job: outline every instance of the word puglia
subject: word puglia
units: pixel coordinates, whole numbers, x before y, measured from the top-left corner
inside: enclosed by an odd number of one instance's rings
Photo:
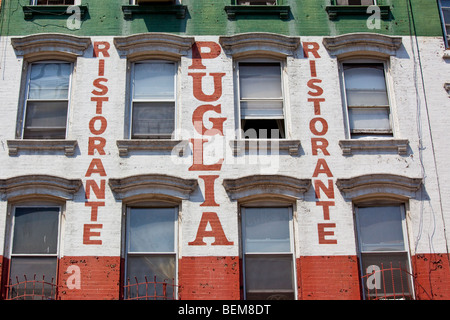
[[[187,73],[193,79],[193,95],[201,104],[194,111],[192,115],[192,121],[195,132],[201,137],[190,139],[193,149],[193,162],[188,171],[203,172],[207,172],[198,176],[204,183],[204,202],[199,206],[215,208],[221,206],[215,200],[215,180],[220,176],[217,174],[212,174],[212,172],[220,172],[224,159],[219,159],[216,163],[208,164],[204,163],[204,144],[210,141],[215,135],[224,136],[223,124],[228,119],[224,117],[209,118],[213,125],[212,129],[207,129],[204,124],[203,119],[206,112],[212,111],[220,115],[221,113],[221,105],[219,102],[222,95],[222,80],[226,73],[210,72],[206,74],[207,67],[203,64],[203,60],[208,59],[214,59],[218,58],[222,50],[219,44],[209,41],[200,41],[194,43],[192,65],[188,67],[189,70],[196,71]],[[211,245],[233,245],[233,242],[229,241],[226,236],[216,210],[205,210],[202,215],[195,239],[187,244],[194,246],[202,246],[208,244],[204,241],[204,237],[215,238]],[[211,80],[212,77],[214,92],[207,95],[203,90],[203,86],[206,79]],[[208,224],[210,228],[208,231]]]

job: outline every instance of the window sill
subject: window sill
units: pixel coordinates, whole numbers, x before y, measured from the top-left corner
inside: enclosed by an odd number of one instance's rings
[[[186,149],[188,146],[188,141],[183,140],[157,139],[129,139],[125,140],[117,140],[116,144],[117,144],[119,151],[119,156],[124,157],[128,156],[130,152],[135,151],[144,151],[165,152],[169,151],[173,153],[173,151],[181,157],[185,154]]]
[[[71,11],[67,12],[67,9],[72,6],[66,5],[31,5],[27,6],[23,6],[24,16],[25,20],[30,20],[38,16],[48,16],[50,15],[54,17],[62,16],[63,17],[72,15],[74,13]],[[88,6],[84,5],[79,5],[77,6],[80,10],[81,18],[84,18],[88,11]]]
[[[287,151],[289,155],[294,156],[298,155],[301,145],[300,140],[277,140],[255,139],[247,139],[243,140],[230,140],[230,146],[235,156],[242,155],[245,151],[256,150],[259,152],[263,151],[262,154],[271,154],[274,149],[279,151],[275,154],[280,154],[280,151]]]
[[[225,10],[229,19],[234,20],[237,15],[266,15],[268,14],[277,15],[283,20],[288,20],[290,11],[290,6],[285,6],[277,5],[273,6],[265,5],[228,5],[230,6],[225,6]]]
[[[187,7],[186,5],[122,5],[122,12],[123,10],[125,20],[129,20],[133,19],[134,15],[141,14],[168,14],[175,15],[177,19],[183,19],[186,17]]]
[[[369,6],[365,5],[332,5],[325,8],[327,12],[330,20],[335,20],[339,18],[337,17],[344,16],[357,16],[372,15],[372,12],[367,12]],[[381,19],[388,19],[390,15],[391,8],[387,5],[378,6],[380,9]]]
[[[26,139],[22,140],[16,139],[18,140],[7,140],[7,144],[9,149],[9,156],[17,156],[21,150],[26,150],[35,151],[37,152],[48,151],[52,152],[57,151],[64,151],[65,156],[74,156],[77,144],[77,140],[30,140]]]
[[[377,152],[394,152],[400,155],[407,155],[407,150],[409,141],[406,139],[373,139],[369,140],[365,139],[350,139],[346,140],[340,140],[339,144],[345,156],[350,156],[359,151],[366,152],[372,151]]]

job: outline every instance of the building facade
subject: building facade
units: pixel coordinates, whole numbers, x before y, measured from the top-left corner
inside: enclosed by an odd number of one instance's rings
[[[1,27],[0,225],[1,299],[37,298],[70,300],[125,299],[153,298],[190,300],[287,299],[310,300],[411,299],[450,299],[450,269],[449,240],[450,209],[447,159],[450,136],[445,116],[449,108],[450,56],[447,46],[450,1],[422,0],[337,1],[324,0],[230,1],[186,0],[167,1],[89,0],[56,1],[2,0]]]

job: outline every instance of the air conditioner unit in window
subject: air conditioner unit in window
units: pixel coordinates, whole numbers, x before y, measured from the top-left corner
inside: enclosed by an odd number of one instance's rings
[[[136,4],[146,4],[163,3],[174,3],[174,0],[135,0]]]

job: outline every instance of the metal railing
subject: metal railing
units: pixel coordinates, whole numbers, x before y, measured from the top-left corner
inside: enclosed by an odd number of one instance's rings
[[[57,286],[54,282],[55,279],[52,277],[50,281],[46,281],[44,276],[39,280],[35,274],[30,281],[25,274],[21,280],[16,276],[15,282],[10,279],[9,283],[6,287],[6,300],[57,300]]]
[[[155,275],[152,282],[144,276],[144,281],[139,281],[136,276],[133,280],[127,279],[127,284],[124,285],[124,300],[176,300],[177,298],[178,285],[176,285],[174,279],[165,279],[162,281],[158,281]]]

